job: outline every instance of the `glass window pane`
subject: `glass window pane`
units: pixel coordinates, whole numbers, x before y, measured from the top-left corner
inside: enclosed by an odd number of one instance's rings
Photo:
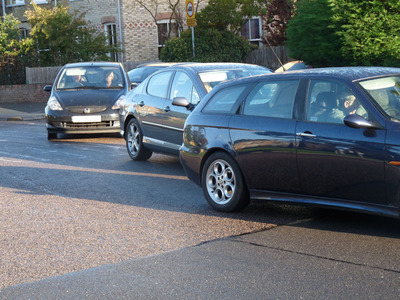
[[[248,21],[247,23],[242,26],[241,31],[241,35],[247,39],[250,39],[250,22]]]
[[[363,117],[368,118],[368,113],[357,99],[353,93],[345,84],[334,81],[326,81],[312,80],[310,86],[310,90],[308,98],[307,111],[307,120],[315,122],[343,124],[343,120],[347,115],[356,113]]]
[[[175,77],[174,77],[171,89],[170,98],[171,100],[176,97],[183,97],[187,99],[190,103],[192,100],[193,83],[187,74],[183,72],[176,72]]]
[[[299,82],[298,80],[292,80],[290,81],[262,82],[257,85],[249,95],[246,100],[243,111],[244,115],[284,118],[292,118],[294,102]]]
[[[360,82],[361,86],[366,90],[387,115],[393,118],[400,120],[400,76],[392,76],[376,79],[368,80]]]
[[[160,45],[164,45],[167,39],[168,29],[167,23],[159,23],[161,24],[157,24],[158,30],[158,44]]]
[[[166,98],[169,84],[171,76],[172,76],[172,72],[163,72],[155,75],[150,78],[147,88],[147,91],[149,94],[157,97]]]
[[[254,40],[255,39],[259,39],[260,37],[260,29],[259,25],[260,23],[260,19],[256,18],[258,19],[251,19],[250,21],[251,31],[250,29],[251,33],[250,39]]]
[[[203,112],[208,113],[234,113],[233,109],[239,97],[247,87],[247,85],[243,85],[239,86],[236,86],[223,89],[216,93],[210,101],[206,105],[203,109]]]

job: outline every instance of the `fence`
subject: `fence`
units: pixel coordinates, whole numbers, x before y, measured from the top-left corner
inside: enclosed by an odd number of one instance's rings
[[[276,46],[272,47],[262,47],[255,50],[251,52],[247,58],[246,62],[249,63],[260,65],[267,67],[273,70],[275,70],[280,67],[281,67],[281,63],[284,64],[292,60],[293,59],[289,58],[287,49],[283,46]]]

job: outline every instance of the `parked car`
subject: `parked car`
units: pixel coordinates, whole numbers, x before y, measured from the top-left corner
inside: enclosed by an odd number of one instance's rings
[[[75,134],[78,133],[116,133],[120,132],[119,116],[118,112],[120,107],[119,104],[131,89],[131,85],[127,74],[121,63],[107,62],[80,62],[65,65],[58,74],[53,85],[45,86],[44,90],[51,92],[45,111],[46,123],[48,135],[48,139],[57,139],[57,133]]]
[[[186,118],[191,111],[210,90],[219,83],[226,80],[261,74],[272,73],[269,69],[264,67],[250,64],[226,63],[187,63],[165,68],[151,75],[140,85],[129,93],[122,106],[120,113],[121,134],[125,139],[128,153],[133,160],[145,160],[151,157],[153,151],[175,155],[179,155],[179,148],[182,143],[183,126]]]
[[[172,66],[178,63],[170,63],[154,62],[152,63],[144,63],[139,65],[133,69],[129,71],[128,70],[128,75],[133,86],[134,87],[138,86],[140,83],[150,75],[155,72],[164,68]]]
[[[235,211],[247,206],[251,198],[286,203],[308,204],[399,217],[400,199],[400,68],[350,67],[345,68],[310,69],[241,79],[219,85],[196,107],[186,121],[184,132],[184,141],[180,153],[181,162],[188,177],[202,188],[207,201],[215,209],[221,211]]]

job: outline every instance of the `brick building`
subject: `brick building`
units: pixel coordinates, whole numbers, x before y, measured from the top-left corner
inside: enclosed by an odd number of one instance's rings
[[[120,43],[123,53],[113,58],[114,60],[124,62],[130,61],[135,62],[151,61],[158,60],[160,49],[165,41],[169,31],[171,37],[179,36],[179,28],[186,29],[186,14],[185,1],[181,0],[179,4],[173,12],[168,6],[168,0],[144,0],[140,1],[134,0],[0,0],[0,4],[1,8],[0,13],[2,15],[11,13],[21,21],[20,27],[23,34],[28,34],[29,30],[29,26],[24,15],[25,11],[32,8],[31,2],[51,8],[59,4],[69,7],[80,12],[85,12],[85,18],[88,23],[99,30],[103,30],[108,38],[108,43]],[[244,27],[243,34],[253,42],[259,44],[261,40],[262,33],[261,28],[261,18],[255,18]],[[208,2],[208,0],[193,1],[200,11]],[[142,2],[145,6],[138,3]]]

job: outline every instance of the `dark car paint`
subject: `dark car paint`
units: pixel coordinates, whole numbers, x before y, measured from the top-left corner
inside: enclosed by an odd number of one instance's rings
[[[63,108],[63,111],[53,111],[46,106],[45,110],[46,126],[49,133],[105,133],[118,133],[120,129],[118,109],[110,109],[116,101],[123,95],[125,95],[131,90],[131,86],[129,78],[121,63],[97,62],[81,62],[83,63],[66,64],[59,72],[54,82],[57,83],[64,69],[69,67],[104,66],[114,66],[121,69],[121,73],[123,77],[124,85],[122,89],[78,89],[58,90],[55,85],[44,87],[44,91],[51,91],[50,98],[55,96]],[[101,114],[102,124],[90,124],[73,127],[66,126],[65,123],[71,123],[72,116],[81,115],[88,115],[91,114]],[[91,112],[84,111],[85,108],[90,108]]]
[[[187,63],[169,67],[154,73],[148,77],[136,88],[130,92],[125,101],[124,107],[120,111],[121,134],[123,138],[126,131],[126,127],[130,119],[134,118],[138,120],[141,126],[143,133],[143,143],[148,148],[154,151],[175,155],[179,155],[179,149],[182,143],[182,137],[184,125],[187,116],[191,113],[191,109],[171,104],[173,100],[169,99],[167,94],[164,99],[149,95],[146,91],[147,83],[153,75],[169,71],[173,73],[169,84],[168,95],[170,91],[173,78],[177,71],[186,73],[193,83],[201,100],[207,95],[207,91],[202,83],[198,73],[204,71],[215,70],[228,68],[223,64],[218,66],[214,64],[212,68],[207,64],[196,64]]]
[[[229,83],[223,83],[212,91],[194,110],[185,123],[185,139],[180,152],[181,162],[189,179],[201,186],[201,168],[207,158],[215,151],[226,151],[237,161],[243,174],[252,199],[258,199],[327,206],[399,217],[400,181],[400,123],[389,119],[370,100],[356,82],[359,78],[379,76],[383,74],[400,74],[400,69],[361,68],[314,69],[261,76],[251,79],[242,79]],[[265,118],[249,117],[237,114],[233,115],[218,115],[206,114],[201,111],[216,92],[230,85],[254,83],[263,80],[267,80],[272,77],[277,79],[300,78],[303,82],[299,87],[292,119]],[[362,128],[353,128],[340,124],[326,124],[306,121],[304,116],[306,98],[307,82],[311,78],[339,80],[352,87],[353,91],[372,114],[373,125]],[[305,133],[313,136],[298,136]]]

